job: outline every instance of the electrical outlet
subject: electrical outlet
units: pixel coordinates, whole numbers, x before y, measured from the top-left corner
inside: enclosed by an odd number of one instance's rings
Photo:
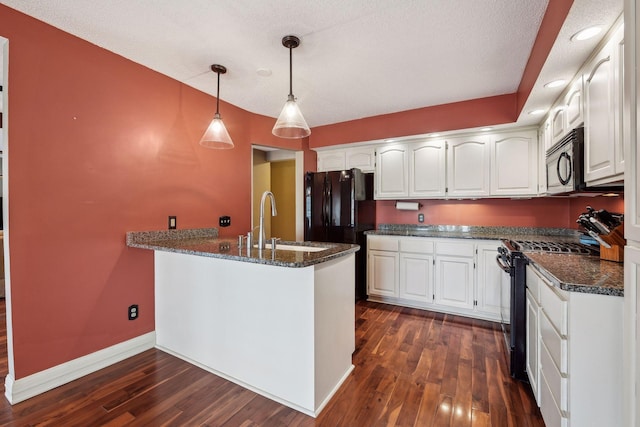
[[[137,304],[135,304],[128,307],[128,319],[130,320],[134,320],[138,318],[139,314],[139,309]]]
[[[419,223],[423,223],[424,221],[424,215],[423,213],[419,213],[418,216],[418,221]]]
[[[222,227],[227,227],[231,225],[231,217],[229,216],[223,216],[219,217],[219,226]]]
[[[168,219],[168,229],[176,229],[177,227],[177,220],[176,216],[169,216]]]

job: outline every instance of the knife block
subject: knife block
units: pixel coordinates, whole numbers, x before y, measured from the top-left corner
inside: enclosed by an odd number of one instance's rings
[[[600,237],[612,247],[608,249],[600,244],[600,259],[617,262],[624,262],[624,247],[626,244],[626,240],[624,237],[624,226],[622,223],[621,225],[612,230],[608,235],[601,235]]]

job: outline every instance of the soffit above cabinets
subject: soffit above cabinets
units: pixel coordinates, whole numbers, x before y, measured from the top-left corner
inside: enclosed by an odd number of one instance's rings
[[[274,117],[278,115],[288,92],[288,53],[281,43],[283,35],[294,34],[302,38],[293,58],[293,90],[309,124],[316,126],[435,105],[517,92],[549,0],[455,0],[432,2],[413,0],[394,2],[383,0],[278,0],[192,1],[154,0],[97,2],[82,0],[4,0],[5,4],[212,95],[216,94],[216,82],[209,69],[211,63],[223,63],[228,69],[220,99],[252,112]],[[622,0],[574,0],[561,35],[592,22],[610,26],[622,10]],[[598,41],[588,42],[578,49],[563,38],[545,64],[548,76],[574,74]],[[553,93],[537,91],[537,84],[530,97],[540,97],[540,101],[531,100],[531,105],[551,104]],[[540,119],[525,116],[520,118],[526,125]]]

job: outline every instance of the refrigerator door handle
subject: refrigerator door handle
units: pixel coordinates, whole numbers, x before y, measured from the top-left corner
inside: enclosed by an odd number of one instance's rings
[[[330,217],[329,205],[330,201],[329,194],[329,187],[326,175],[323,182],[323,188],[322,211],[322,222],[325,227],[329,225]]]

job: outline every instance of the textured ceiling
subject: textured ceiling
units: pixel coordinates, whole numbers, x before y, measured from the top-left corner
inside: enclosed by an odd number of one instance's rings
[[[293,91],[309,124],[315,126],[434,105],[516,92],[547,5],[547,0],[348,0],[188,0],[113,0],[109,1],[65,0],[1,0],[7,5],[203,91],[215,95],[216,79],[209,67],[214,63],[225,65],[229,72],[221,77],[221,99],[255,113],[276,117],[285,101],[288,90],[288,50],[281,45],[282,36],[293,33],[301,38],[301,46],[293,51]],[[592,22],[609,26],[622,11],[622,0],[575,0],[563,31],[569,35]],[[568,40],[555,46],[541,76],[573,75],[595,45],[597,39],[578,48],[569,45]],[[535,87],[525,109],[548,106],[563,89],[544,92]],[[258,74],[257,69],[271,69],[271,75],[265,77]],[[523,115],[522,122],[533,120]]]

